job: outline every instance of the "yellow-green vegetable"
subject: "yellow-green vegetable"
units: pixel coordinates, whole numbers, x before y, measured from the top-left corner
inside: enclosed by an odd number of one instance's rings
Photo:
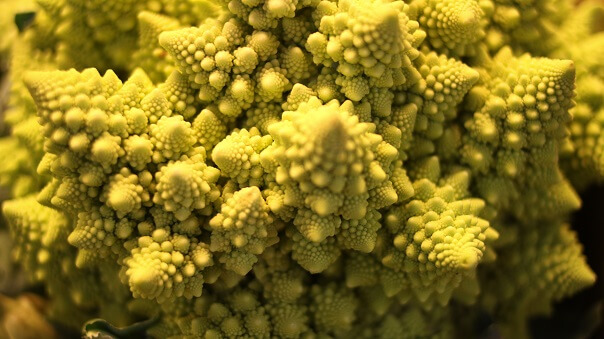
[[[597,25],[604,6],[592,1],[574,9],[569,0],[222,0],[215,4],[206,0],[35,0],[35,20],[18,35],[14,27],[0,25],[2,37],[16,40],[11,46],[0,46],[0,58],[10,57],[10,98],[5,120],[11,132],[0,140],[0,182],[13,195],[2,207],[15,243],[14,258],[23,264],[31,281],[45,286],[51,301],[50,317],[75,328],[98,316],[121,328],[147,317],[148,334],[157,338],[422,338],[478,337],[470,330],[474,312],[488,311],[501,334],[529,337],[528,319],[551,312],[552,304],[593,284],[596,278],[583,257],[581,245],[568,225],[571,214],[582,206],[577,191],[604,180],[604,62],[604,38]],[[459,313],[461,303],[472,315]]]

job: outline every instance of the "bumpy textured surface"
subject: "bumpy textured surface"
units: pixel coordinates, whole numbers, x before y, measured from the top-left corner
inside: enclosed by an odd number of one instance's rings
[[[482,311],[490,314],[501,334],[522,338],[530,335],[527,323],[531,317],[551,313],[552,304],[593,284],[596,277],[587,265],[579,242],[568,224],[570,214],[582,206],[577,191],[604,180],[604,43],[600,19],[604,17],[604,5],[592,1],[574,9],[567,0],[245,0],[127,1],[37,0],[23,8],[37,12],[33,23],[19,34],[14,27],[0,27],[2,38],[16,41],[0,48],[0,58],[10,58],[10,100],[4,117],[11,133],[0,140],[0,182],[13,196],[2,207],[15,242],[14,257],[24,266],[33,283],[44,284],[52,303],[49,316],[77,329],[87,318],[102,317],[119,326],[142,318],[160,316],[147,333],[157,338],[430,338],[476,337],[469,322]],[[459,314],[462,303],[472,314]],[[23,10],[7,6],[6,14]]]
[[[535,314],[545,314],[551,311],[551,302],[559,300],[576,292],[578,288],[591,284],[595,281],[595,275],[585,263],[581,253],[582,248],[573,231],[569,229],[568,225],[549,225],[545,224],[532,228],[525,228],[519,231],[516,242],[503,247],[498,252],[500,256],[498,260],[502,265],[488,265],[483,272],[485,284],[485,292],[481,297],[485,306],[494,313],[505,317],[509,323],[506,330],[512,336],[521,334],[526,330],[520,325],[525,317]],[[500,300],[511,300],[502,304]],[[543,228],[549,232],[542,233]],[[547,256],[547,260],[542,259]]]

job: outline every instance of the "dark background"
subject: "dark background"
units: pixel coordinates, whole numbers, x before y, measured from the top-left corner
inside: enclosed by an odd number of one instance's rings
[[[573,215],[571,224],[577,232],[589,265],[596,274],[598,278],[595,285],[557,304],[553,316],[548,318],[537,318],[531,324],[535,338],[604,338],[604,314],[602,309],[604,304],[604,185],[599,185],[591,188],[581,194],[583,205],[581,209]]]

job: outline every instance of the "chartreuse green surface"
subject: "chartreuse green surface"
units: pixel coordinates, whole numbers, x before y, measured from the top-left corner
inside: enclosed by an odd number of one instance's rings
[[[33,282],[45,285],[51,301],[50,317],[77,328],[90,318],[102,317],[118,327],[159,316],[147,331],[158,338],[364,338],[473,337],[472,314],[489,313],[501,334],[528,337],[527,319],[551,312],[552,304],[593,284],[596,276],[586,264],[579,241],[568,224],[570,214],[582,206],[577,191],[604,180],[604,61],[604,35],[597,28],[604,6],[590,1],[575,9],[567,0],[392,0],[222,0],[217,5],[205,0],[130,0],[126,1],[38,0],[28,6],[36,12],[34,22],[0,53],[11,57],[10,101],[5,120],[12,133],[0,140],[0,182],[14,197],[2,206],[15,242],[15,259],[22,263]],[[2,26],[3,37],[16,35],[15,28]],[[21,11],[2,1],[9,13]]]

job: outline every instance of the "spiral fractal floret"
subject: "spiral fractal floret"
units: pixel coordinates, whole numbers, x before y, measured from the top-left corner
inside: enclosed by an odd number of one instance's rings
[[[604,37],[597,27],[604,5],[588,1],[576,8],[568,0],[234,0],[132,1],[35,0],[19,6],[0,0],[2,16],[35,12],[33,20],[15,27],[1,26],[0,62],[10,67],[10,91],[4,118],[9,131],[0,141],[0,184],[12,195],[1,207],[14,243],[12,257],[23,265],[30,282],[43,285],[52,304],[47,314],[58,322],[77,329],[88,319],[102,317],[115,326],[126,326],[146,317],[145,334],[157,338],[358,338],[477,337],[475,321],[487,312],[501,334],[527,338],[531,317],[550,314],[554,303],[594,284],[595,278],[570,223],[572,213],[581,207],[580,191],[604,180],[604,62]]]

